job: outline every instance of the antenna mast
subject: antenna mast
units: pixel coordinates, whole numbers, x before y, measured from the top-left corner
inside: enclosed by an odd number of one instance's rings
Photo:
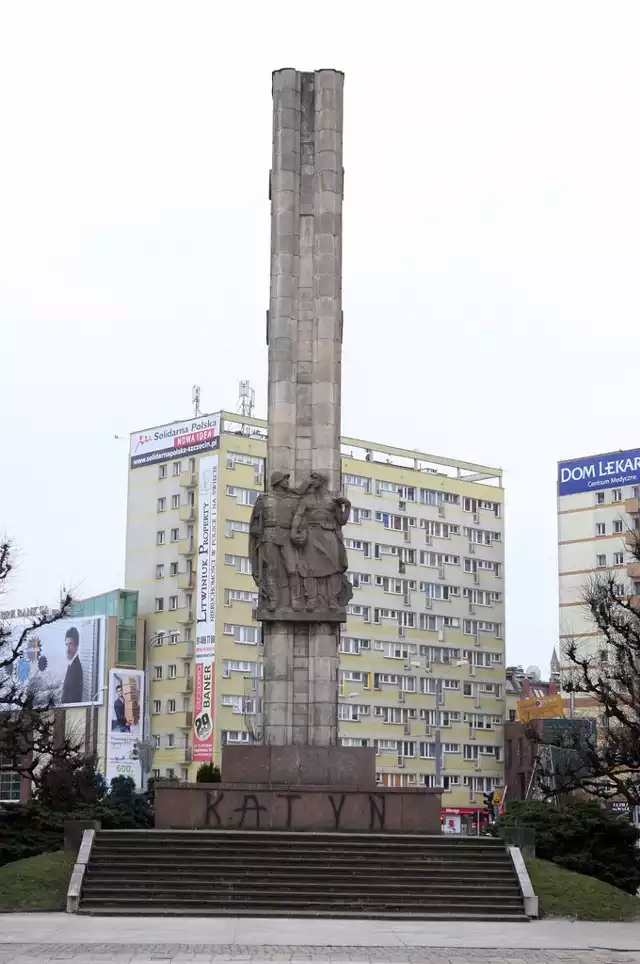
[[[248,380],[239,381],[239,397],[237,407],[237,412],[243,416],[253,417],[255,408],[255,392],[252,388]]]
[[[194,385],[192,389],[192,403],[194,407],[194,417],[198,417],[202,414],[200,408],[200,385]]]

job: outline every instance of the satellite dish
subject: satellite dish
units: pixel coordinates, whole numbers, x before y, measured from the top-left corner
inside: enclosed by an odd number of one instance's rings
[[[530,682],[536,682],[540,681],[541,677],[541,671],[539,667],[535,665],[532,665],[527,667],[525,674],[526,679]]]

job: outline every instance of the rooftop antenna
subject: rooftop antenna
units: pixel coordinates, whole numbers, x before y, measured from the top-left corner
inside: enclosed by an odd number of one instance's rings
[[[194,407],[194,417],[198,417],[202,414],[200,408],[200,386],[195,384],[192,388],[192,403]]]
[[[237,412],[243,416],[253,417],[255,408],[255,392],[252,388],[248,380],[243,380],[239,382],[239,395],[237,407]]]

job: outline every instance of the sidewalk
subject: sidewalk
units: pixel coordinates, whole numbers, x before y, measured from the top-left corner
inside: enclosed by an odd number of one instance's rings
[[[567,921],[546,921],[518,924],[361,920],[284,919],[91,917],[60,914],[0,914],[0,964],[59,959],[78,960],[159,961],[272,960],[276,959],[410,961],[565,961],[640,962],[640,923],[575,923]]]

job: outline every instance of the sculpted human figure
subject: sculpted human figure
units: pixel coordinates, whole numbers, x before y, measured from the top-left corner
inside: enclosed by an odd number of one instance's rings
[[[300,574],[297,567],[298,553],[291,540],[292,521],[299,501],[299,493],[289,486],[290,474],[275,472],[270,476],[270,491],[259,496],[253,508],[250,524],[249,549],[253,577],[259,589],[259,608],[273,612],[280,609],[303,610]]]
[[[291,538],[294,545],[298,547],[298,570],[302,578],[306,610],[310,612],[326,610],[335,610],[346,605],[352,594],[352,588],[345,575],[348,566],[346,551],[342,535],[342,527],[348,520],[351,505],[349,501],[341,496],[333,497],[328,490],[328,479],[323,473],[313,471],[300,489],[300,500],[293,519]]]

